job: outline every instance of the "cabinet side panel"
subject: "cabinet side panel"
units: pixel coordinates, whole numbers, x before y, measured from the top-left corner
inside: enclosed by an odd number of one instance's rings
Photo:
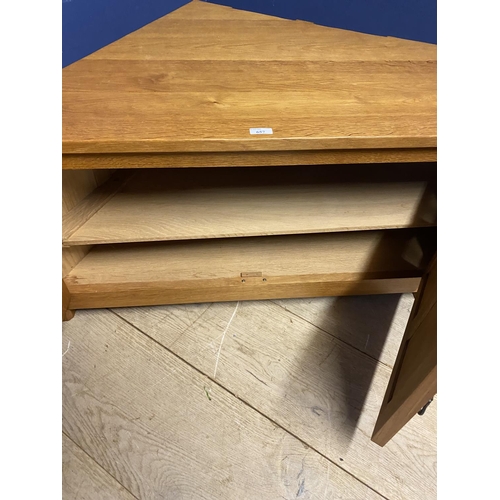
[[[81,170],[77,171],[63,170],[62,175],[62,214],[63,216],[76,206],[83,199],[111,176],[114,170],[103,170],[99,171],[89,170]],[[62,277],[67,276],[72,269],[78,264],[89,251],[91,247],[87,245],[71,248],[64,248],[62,254]]]

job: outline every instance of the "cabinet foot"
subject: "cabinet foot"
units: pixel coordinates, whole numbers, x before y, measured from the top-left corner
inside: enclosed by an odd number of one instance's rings
[[[422,409],[418,411],[418,415],[422,416],[424,415],[426,410],[433,400],[433,398],[432,398],[421,408]]]
[[[76,311],[69,309],[70,298],[70,294],[68,289],[63,279],[62,284],[62,321],[67,321],[73,318]]]

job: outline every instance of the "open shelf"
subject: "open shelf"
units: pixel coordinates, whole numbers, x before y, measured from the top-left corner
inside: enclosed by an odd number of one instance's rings
[[[64,246],[138,242],[316,233],[433,226],[436,224],[435,192],[422,174],[425,169],[420,168],[418,177],[408,175],[409,167],[389,166],[385,176],[382,168],[374,176],[372,167],[353,165],[346,169],[319,167],[236,168],[226,169],[153,169],[119,173],[96,192],[92,194],[70,213],[63,222],[63,242]]]
[[[140,244],[103,245],[94,247],[64,280],[71,295],[70,309],[197,302],[376,293],[399,293],[416,291],[422,272],[435,251],[435,228],[414,229],[244,238],[212,239]]]

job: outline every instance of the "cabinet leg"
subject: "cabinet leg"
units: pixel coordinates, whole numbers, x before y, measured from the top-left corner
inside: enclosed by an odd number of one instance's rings
[[[71,320],[74,316],[75,312],[74,310],[67,309],[65,312],[63,309],[63,315],[62,319],[63,321],[67,321]]]
[[[433,400],[433,398],[432,398],[418,411],[418,415],[422,416],[424,415],[426,410],[430,404]]]
[[[62,284],[62,321],[67,321],[73,318],[74,314],[74,310],[69,309],[70,298],[70,294],[68,289],[63,279]]]

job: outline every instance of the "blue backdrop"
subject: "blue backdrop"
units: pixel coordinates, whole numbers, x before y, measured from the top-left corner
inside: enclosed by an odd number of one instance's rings
[[[62,9],[62,63],[63,67],[68,65],[159,18],[189,2],[189,0],[63,0]]]
[[[436,0],[210,0],[210,2],[242,9],[290,19],[298,19],[308,21],[327,26],[386,36],[391,36],[432,43],[436,43],[437,11],[437,5]]]
[[[210,0],[214,3],[290,19],[299,19],[323,25],[374,34],[404,38],[432,43],[436,43],[437,9],[435,0]],[[63,0],[62,44],[63,48],[62,61],[64,67],[187,3],[190,0]]]

